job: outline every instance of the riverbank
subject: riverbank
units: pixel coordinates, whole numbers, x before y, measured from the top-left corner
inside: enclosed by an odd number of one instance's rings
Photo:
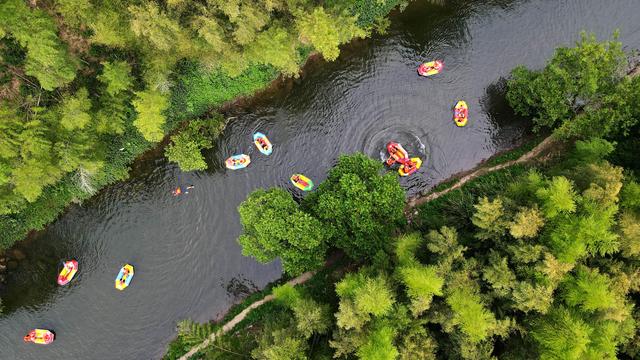
[[[163,129],[165,138],[157,143],[148,142],[132,124],[135,116],[131,108],[128,112],[127,126],[122,136],[115,138],[108,145],[105,166],[91,176],[91,185],[87,187],[78,182],[76,174],[70,173],[57,183],[45,188],[41,196],[18,213],[7,215],[0,215],[0,251],[8,249],[14,244],[56,220],[72,204],[80,204],[90,198],[103,189],[128,178],[133,163],[149,156],[158,156],[168,143],[171,135],[179,131],[191,120],[203,117],[213,118],[216,113],[229,111],[236,106],[244,106],[252,98],[290,81],[272,66],[258,65],[250,67],[238,76],[232,78],[219,70],[210,72],[194,62],[182,61],[177,65],[171,80],[174,84],[171,89],[169,106],[166,112],[167,121]],[[374,23],[385,17],[400,4],[400,1],[389,1],[382,4],[368,4],[368,0],[356,9],[364,14],[358,23],[360,27],[371,29]],[[311,62],[320,58],[319,53],[310,48],[299,49],[304,58],[299,65],[299,74],[304,74],[304,68]],[[348,41],[344,46],[349,46]]]

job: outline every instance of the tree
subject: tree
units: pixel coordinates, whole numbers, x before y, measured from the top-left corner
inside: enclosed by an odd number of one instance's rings
[[[163,111],[168,107],[168,102],[165,96],[156,91],[150,90],[140,92],[136,92],[137,98],[132,102],[138,115],[133,123],[147,141],[152,142],[159,142],[164,136],[163,127],[166,121]]]
[[[498,326],[493,313],[486,309],[479,294],[478,286],[469,278],[467,274],[461,273],[455,274],[453,280],[449,281],[446,297],[446,301],[453,313],[451,320],[451,325],[459,327],[460,331],[467,336],[468,340],[473,343],[477,343],[493,334],[494,329]]]
[[[396,227],[404,222],[403,210],[404,206],[404,192],[393,174],[379,175],[383,167],[379,162],[369,158],[363,154],[358,153],[350,156],[341,156],[337,164],[329,171],[328,178],[319,186],[317,191],[306,197],[303,204],[315,216],[325,224],[327,233],[331,234],[333,244],[342,249],[351,257],[355,259],[372,257],[376,252],[382,249]]]
[[[616,41],[618,34],[614,34],[612,41],[597,42],[594,36],[583,33],[580,40],[574,48],[558,48],[553,57],[542,71],[531,71],[522,66],[515,68],[511,74],[511,78],[508,82],[507,99],[516,112],[525,116],[533,116],[537,128],[545,127],[554,128],[566,121],[573,118],[582,107],[587,107],[597,100],[599,94],[611,91],[622,78],[626,60],[620,43]]]
[[[250,60],[256,62],[274,66],[285,75],[297,75],[299,68],[298,62],[299,56],[296,48],[298,44],[295,36],[287,31],[287,29],[281,26],[275,25],[257,35],[256,39],[246,47],[246,54]]]
[[[471,220],[473,224],[480,229],[475,233],[477,238],[485,240],[502,236],[508,226],[508,222],[506,220],[502,201],[499,197],[490,202],[487,197],[483,197],[474,207],[476,210]]]
[[[399,267],[397,270],[402,283],[407,287],[407,294],[411,300],[411,310],[414,316],[416,317],[429,308],[434,295],[440,296],[443,295],[442,289],[444,284],[444,279],[437,274],[437,269],[432,266],[411,265]]]
[[[575,273],[564,285],[563,300],[569,305],[573,307],[580,307],[581,311],[592,312],[598,310],[604,310],[612,308],[619,302],[618,296],[610,290],[611,286],[611,281],[607,276],[594,269],[590,269],[583,266],[577,268]]]
[[[573,213],[576,209],[575,199],[576,195],[573,189],[572,183],[565,177],[553,177],[546,187],[538,189],[536,192],[537,197],[542,203],[542,210],[545,216],[546,217],[551,219],[561,214],[566,214]]]
[[[91,103],[88,97],[88,91],[84,88],[80,88],[74,95],[65,97],[65,98],[61,106],[61,112],[60,123],[66,131],[71,131],[79,129],[83,129],[91,122],[92,118],[90,113],[91,107]]]
[[[489,259],[489,264],[483,270],[483,279],[490,283],[497,296],[505,297],[509,295],[516,283],[516,276],[509,267],[506,257],[501,257],[497,252],[491,252]]]
[[[622,208],[640,211],[640,185],[635,181],[631,180],[624,185],[621,191],[621,199],[620,204]]]
[[[114,96],[123,91],[129,90],[132,87],[133,81],[130,75],[131,68],[127,62],[123,61],[117,61],[113,62],[102,62],[103,68],[102,74],[97,77],[100,81],[107,85],[106,92],[111,95]]]
[[[296,333],[306,339],[310,338],[314,334],[323,334],[327,332],[331,325],[331,313],[328,305],[319,303],[306,294],[302,294],[298,289],[288,284],[286,284],[273,289],[273,294],[278,301],[293,311],[295,322]]]
[[[181,43],[188,42],[181,29],[180,24],[163,13],[155,3],[150,2],[143,6],[130,6],[129,8],[132,18],[130,23],[132,32],[137,36],[144,39],[155,49],[164,52],[168,52],[172,50],[180,49]]]
[[[398,350],[400,351],[399,358],[401,360],[435,360],[437,355],[435,355],[438,345],[438,344],[419,321],[412,323],[405,329],[406,333],[402,335],[401,345]]]
[[[351,329],[360,330],[366,322],[370,320],[372,316],[382,317],[389,314],[395,301],[395,297],[386,279],[382,276],[371,277],[366,275],[361,271],[355,274],[347,274],[343,280],[336,284],[336,292],[340,298],[339,310],[336,316],[338,327],[348,330]]]
[[[281,189],[272,189],[267,191],[260,189],[250,194],[248,198],[239,206],[240,219],[243,226],[243,233],[238,240],[242,247],[243,255],[255,257],[259,261],[265,263],[272,261],[277,257],[281,258],[284,271],[291,275],[296,275],[308,270],[316,269],[322,265],[327,247],[324,228],[321,223],[310,215],[300,210],[298,206],[289,193]]]
[[[583,359],[593,330],[577,313],[562,306],[552,308],[549,313],[536,321],[531,331],[531,336],[537,342],[541,359],[561,359],[574,360]]]
[[[296,22],[302,43],[311,45],[322,54],[325,59],[331,61],[336,59],[339,54],[339,45],[354,38],[364,37],[367,33],[357,26],[355,17],[333,16],[325,11],[323,7],[317,7],[310,13],[303,13],[297,18]]]
[[[359,348],[356,353],[359,359],[364,360],[385,360],[398,358],[399,353],[394,344],[394,340],[396,333],[395,329],[385,322],[379,322],[374,327],[367,335],[364,343]]]
[[[213,143],[212,139],[218,135],[224,124],[224,119],[220,116],[209,119],[200,119],[191,121],[183,131],[171,137],[172,143],[165,148],[165,154],[168,160],[177,163],[182,171],[203,170],[208,168],[201,151],[204,149],[209,149],[213,147]]]
[[[640,256],[640,216],[628,211],[623,213],[619,222],[621,233],[620,240],[621,238],[621,248],[623,256],[631,258]]]
[[[64,18],[64,22],[76,28],[78,28],[89,20],[94,11],[89,0],[55,0],[55,6],[58,11]]]
[[[27,75],[34,76],[40,83],[43,89],[48,90],[63,86],[71,82],[75,77],[75,59],[70,56],[57,37],[57,29],[55,23],[45,12],[39,9],[29,9],[23,0],[6,0],[0,6],[0,23],[4,31],[13,35],[20,45],[27,48],[27,56],[24,68]]]
[[[539,210],[535,207],[533,208],[522,208],[515,216],[513,222],[510,223],[509,230],[511,235],[517,239],[526,238],[532,238],[536,236],[541,228],[544,224],[544,220]]]

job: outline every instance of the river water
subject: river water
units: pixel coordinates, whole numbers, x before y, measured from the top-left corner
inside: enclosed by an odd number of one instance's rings
[[[5,309],[0,318],[0,359],[160,359],[168,342],[173,338],[177,321],[187,318],[205,322],[224,312],[235,300],[281,276],[279,263],[263,265],[242,256],[236,238],[241,230],[236,208],[249,192],[260,187],[283,186],[297,194],[287,180],[292,173],[300,171],[319,183],[339,154],[361,151],[373,157],[380,157],[388,140],[403,142],[410,154],[417,154],[427,160],[418,174],[400,181],[410,195],[422,191],[455,173],[470,168],[491,155],[516,143],[522,136],[527,123],[515,119],[504,103],[502,78],[518,63],[540,68],[556,46],[573,44],[583,28],[605,38],[619,27],[622,41],[628,48],[640,48],[640,0],[636,0],[445,1],[446,7],[415,3],[403,13],[394,15],[388,34],[346,45],[339,59],[331,64],[316,60],[308,65],[302,78],[286,82],[242,108],[232,109],[232,120],[214,149],[206,154],[210,169],[204,172],[183,173],[160,157],[137,162],[132,179],[108,188],[81,206],[73,206],[58,220],[23,246],[28,258],[10,276],[2,294]],[[76,258],[81,270],[69,286],[57,288],[55,281],[60,259]],[[23,343],[22,336],[33,327],[54,329],[58,338],[50,347]],[[428,79],[418,77],[415,70],[422,59],[444,58],[446,68],[442,74]],[[122,293],[114,289],[114,276],[126,261],[137,269],[131,286]],[[453,126],[451,108],[459,98],[466,100],[470,107],[470,122],[464,129]],[[253,161],[247,169],[235,171],[224,170],[223,159],[236,152],[249,152]],[[250,141],[255,130],[265,132],[274,144],[273,154],[267,158],[258,153]],[[173,198],[171,189],[191,183],[196,187],[187,194]]]

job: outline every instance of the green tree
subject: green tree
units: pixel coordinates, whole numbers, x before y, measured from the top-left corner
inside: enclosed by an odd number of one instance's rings
[[[71,131],[79,129],[83,129],[91,122],[92,118],[90,113],[91,107],[91,103],[88,97],[88,91],[84,88],[80,88],[74,95],[65,97],[65,98],[61,106],[61,112],[60,123],[66,131]]]
[[[638,257],[640,254],[640,216],[628,211],[623,213],[619,222],[621,235],[620,237],[622,254],[627,257]]]
[[[492,335],[497,323],[493,313],[486,309],[480,296],[478,286],[465,274],[456,274],[454,279],[448,285],[448,290],[446,296],[446,302],[452,310],[453,314],[451,321],[451,325],[459,327],[460,331],[467,336],[469,341],[476,343]]]
[[[592,312],[598,310],[605,310],[614,307],[619,301],[617,295],[610,290],[612,284],[610,279],[605,275],[600,273],[596,270],[581,266],[576,269],[575,275],[570,278],[564,285],[563,299],[569,306],[578,307],[583,311]]]
[[[336,314],[337,324],[339,327],[347,330],[352,329],[359,330],[373,316],[381,317],[389,314],[395,301],[395,297],[386,278],[380,276],[372,277],[364,275],[362,271],[355,274],[348,274],[343,280],[336,284],[336,292],[340,298],[339,312]]]
[[[64,22],[78,29],[83,24],[87,23],[93,13],[92,5],[89,0],[55,0],[55,6],[57,10],[64,18]]]
[[[501,257],[497,252],[492,252],[489,257],[489,264],[483,270],[483,279],[489,283],[497,295],[504,297],[509,295],[516,282],[516,277],[508,265],[508,259],[505,257]]]
[[[396,333],[395,328],[384,322],[380,322],[367,334],[365,342],[360,346],[356,353],[359,359],[364,360],[381,360],[396,359],[399,354],[398,350],[394,344],[394,340]]]
[[[337,247],[342,249],[351,257],[355,259],[372,257],[376,252],[382,249],[396,227],[404,222],[403,210],[404,206],[404,192],[400,186],[395,175],[391,174],[379,175],[383,168],[379,162],[369,158],[363,154],[358,153],[350,156],[341,156],[337,164],[329,172],[328,177],[318,188],[316,192],[305,198],[304,205],[319,219],[327,226],[326,232],[331,234],[333,242]]]
[[[298,62],[299,60],[299,55],[296,48],[298,44],[295,36],[287,31],[287,29],[281,26],[272,26],[268,29],[258,34],[255,40],[245,48],[246,53],[249,59],[255,62],[273,66],[286,75],[297,75],[299,68]]]
[[[134,80],[130,77],[131,68],[127,62],[123,61],[116,61],[114,62],[102,62],[103,68],[102,74],[97,77],[100,81],[107,85],[106,92],[111,95],[114,96],[123,91],[131,89]]]
[[[272,261],[277,257],[281,258],[284,271],[288,274],[296,275],[308,270],[316,269],[322,265],[327,247],[326,243],[325,232],[321,223],[310,215],[302,212],[289,193],[281,189],[272,189],[267,191],[259,189],[253,192],[239,207],[240,219],[243,226],[243,233],[238,240],[242,247],[243,255],[255,257],[259,261],[264,263]]]
[[[24,68],[26,74],[35,77],[39,82],[43,89],[48,90],[63,86],[71,82],[75,77],[75,59],[70,56],[60,41],[57,36],[57,28],[54,22],[42,9],[29,9],[23,0],[6,0],[0,6],[0,25],[5,32],[12,34],[21,45],[27,49],[26,62]]]
[[[507,99],[516,112],[526,116],[532,116],[537,128],[544,127],[554,128],[560,125],[565,121],[573,118],[584,104],[588,106],[597,100],[599,94],[611,91],[621,79],[626,62],[621,43],[616,41],[617,34],[614,34],[613,40],[602,42],[597,42],[595,36],[583,33],[580,40],[574,48],[558,48],[553,57],[544,69],[539,71],[531,71],[522,66],[515,68],[508,83]]]
[[[589,343],[593,329],[574,311],[561,306],[553,308],[549,313],[536,321],[531,331],[532,338],[538,343],[540,358],[544,360],[549,359],[561,359],[574,360],[583,359]]]
[[[436,268],[432,266],[410,265],[399,267],[397,270],[402,283],[406,286],[408,295],[411,300],[411,310],[414,316],[417,316],[428,309],[434,295],[440,296],[443,295],[442,289],[444,284],[444,279],[438,275]]]
[[[621,191],[621,207],[628,209],[631,209],[636,211],[640,211],[640,184],[632,180],[626,183],[623,187]]]
[[[326,12],[323,7],[317,7],[310,13],[303,13],[299,15],[296,21],[302,43],[311,45],[322,54],[325,59],[331,61],[336,59],[339,54],[339,45],[352,39],[365,36],[366,32],[357,26],[355,17],[334,16]]]
[[[177,163],[182,171],[203,170],[208,168],[201,151],[205,149],[209,149],[213,147],[213,140],[221,131],[224,120],[221,116],[208,119],[200,119],[191,121],[183,131],[171,137],[172,143],[165,148],[165,155],[171,161]]]
[[[535,207],[533,208],[523,208],[515,215],[514,220],[510,223],[509,228],[510,234],[517,239],[526,238],[532,238],[536,236],[544,224],[544,220],[539,210]]]
[[[474,207],[476,210],[471,220],[474,225],[479,228],[476,234],[477,238],[485,240],[502,236],[507,228],[508,224],[504,210],[503,204],[501,199],[497,198],[490,202],[487,197],[483,197]]]
[[[537,197],[542,203],[542,210],[545,216],[552,219],[561,214],[567,214],[575,212],[576,208],[575,200],[576,196],[572,183],[566,177],[553,177],[546,187],[538,189],[536,193]]]
[[[163,111],[168,107],[168,101],[165,96],[156,91],[148,90],[136,93],[137,98],[132,102],[138,115],[133,123],[147,141],[152,142],[159,142],[164,136],[163,127],[166,121]]]

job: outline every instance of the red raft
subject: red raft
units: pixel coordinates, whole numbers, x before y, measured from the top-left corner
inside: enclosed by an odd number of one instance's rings
[[[26,342],[32,342],[36,344],[47,345],[53,342],[55,338],[55,334],[52,331],[44,329],[33,329],[22,339]]]
[[[57,279],[57,283],[62,286],[68,284],[76,274],[78,270],[78,262],[75,260],[65,261],[64,266],[59,275]]]
[[[392,141],[387,144],[387,149],[390,155],[390,157],[386,160],[386,164],[389,166],[393,165],[394,163],[404,159],[408,159],[408,154],[406,150],[398,143]]]

